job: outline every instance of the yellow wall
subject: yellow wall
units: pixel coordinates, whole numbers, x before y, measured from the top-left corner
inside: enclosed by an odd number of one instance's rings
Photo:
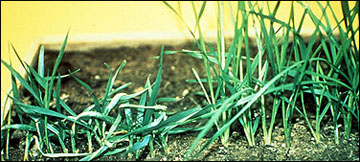
[[[38,42],[42,42],[45,36],[60,36],[62,39],[69,28],[71,28],[70,33],[69,42],[75,41],[76,36],[84,34],[107,34],[143,32],[148,33],[157,33],[168,32],[181,33],[190,37],[184,26],[170,10],[162,2],[130,2],[126,1],[118,2],[114,1],[108,2],[86,2],[78,1],[74,2],[70,1],[66,2],[21,2],[1,1],[1,59],[9,62],[10,55],[14,67],[20,67],[13,52],[9,48],[9,41],[15,46],[22,59],[27,59],[26,57],[32,49],[36,48]],[[216,2],[208,2],[201,24],[203,28],[204,33],[216,33]],[[10,87],[10,74],[3,64],[1,64],[1,95],[2,115],[3,113],[3,102],[6,94]],[[181,2],[181,7],[182,13],[191,28],[194,26],[193,14],[190,2]],[[280,9],[276,17],[286,21],[290,8],[290,2],[281,2]],[[230,18],[228,3],[225,3],[225,22],[226,32],[231,34],[233,30]],[[342,17],[341,7],[340,2],[331,2],[339,18]],[[301,6],[295,3],[295,17],[299,18],[302,14],[303,10]],[[304,27],[304,31],[313,31],[313,25],[308,17]],[[317,7],[316,1],[310,3],[311,8]],[[177,8],[178,2],[168,2]],[[201,2],[195,2],[198,6],[198,13],[200,9]],[[272,9],[276,2],[269,2]],[[232,2],[234,11],[236,8],[236,2]],[[321,14],[321,10],[316,10],[316,14]],[[335,24],[335,22],[332,18],[330,23]],[[266,3],[264,3],[264,9],[267,10]],[[351,2],[351,8],[356,2]]]

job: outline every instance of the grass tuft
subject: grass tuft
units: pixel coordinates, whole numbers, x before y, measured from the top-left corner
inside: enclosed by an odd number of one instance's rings
[[[229,3],[234,27],[234,34],[229,47],[225,48],[224,29],[224,2],[216,2],[217,23],[217,50],[212,50],[212,45],[206,42],[201,31],[200,22],[206,3],[202,4],[199,15],[193,3],[194,16],[196,21],[195,30],[191,30],[176,9],[167,2],[162,2],[178,16],[190,32],[200,51],[185,50],[181,51],[166,51],[165,54],[182,53],[203,60],[207,78],[200,78],[198,73],[192,69],[196,79],[191,81],[200,84],[207,104],[200,113],[203,117],[208,118],[208,122],[203,126],[186,155],[187,158],[195,157],[204,150],[219,137],[222,145],[226,146],[229,141],[230,127],[236,120],[240,123],[250,146],[256,145],[255,137],[257,130],[261,128],[265,145],[271,144],[271,136],[278,112],[281,112],[285,138],[286,146],[290,148],[291,142],[292,119],[295,113],[299,113],[305,120],[317,144],[321,141],[321,124],[326,114],[331,114],[334,125],[334,140],[338,145],[340,136],[338,127],[341,117],[344,121],[344,137],[349,138],[354,118],[359,124],[359,109],[358,105],[359,83],[358,79],[359,55],[354,35],[359,31],[359,27],[354,27],[352,23],[358,14],[359,2],[351,10],[347,2],[341,2],[343,18],[338,20],[329,1],[324,7],[321,2],[317,3],[321,10],[321,15],[317,15],[303,2],[292,2],[290,7],[289,18],[286,22],[276,18],[281,2],[277,2],[274,8],[270,9],[269,2],[237,2],[237,9],[234,13]],[[306,16],[310,17],[315,27],[307,43],[301,30]],[[194,152],[199,142],[212,127],[216,127],[217,131],[198,151]],[[257,51],[252,56],[250,52],[249,33],[252,24],[255,34]],[[315,126],[307,115],[311,108],[305,101],[304,97],[311,98],[315,106]],[[295,25],[294,3],[298,3],[304,10],[299,24]],[[334,27],[328,22],[332,15],[337,23]],[[340,40],[336,37],[335,30],[340,30]],[[273,102],[266,102],[265,97],[273,97]],[[253,18],[253,24],[249,23],[249,16]],[[202,84],[208,82],[207,88]],[[257,24],[261,28],[254,28]]]

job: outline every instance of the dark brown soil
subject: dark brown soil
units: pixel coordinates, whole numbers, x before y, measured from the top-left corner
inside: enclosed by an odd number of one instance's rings
[[[274,160],[278,161],[287,160],[307,160],[311,161],[326,160],[342,160],[359,161],[359,132],[353,129],[350,140],[345,140],[341,135],[340,144],[335,145],[333,135],[333,130],[330,117],[327,115],[323,121],[322,130],[322,139],[320,144],[316,144],[303,118],[297,117],[294,121],[292,132],[291,147],[286,149],[283,129],[281,123],[276,124],[272,136],[272,144],[267,146],[262,143],[263,139],[261,129],[258,129],[256,137],[256,146],[252,147],[248,146],[243,130],[240,126],[233,128],[229,145],[225,147],[219,141],[215,141],[209,148],[193,160],[219,161],[234,160],[234,161],[263,160]],[[139,91],[144,85],[149,74],[151,74],[151,81],[153,82],[158,69],[158,59],[151,59],[151,57],[160,55],[161,45],[142,45],[137,47],[123,47],[108,49],[96,49],[85,52],[76,52],[66,51],[60,66],[60,70],[61,74],[66,74],[68,68],[72,71],[79,69],[81,70],[75,75],[91,86],[94,90],[97,97],[101,97],[104,93],[106,85],[109,75],[109,71],[103,63],[107,63],[115,69],[120,65],[123,60],[127,61],[125,68],[120,72],[115,82],[114,88],[120,86],[128,82],[133,82],[130,86],[122,91],[129,94]],[[183,54],[176,54],[174,55],[165,55],[164,62],[161,88],[159,92],[159,97],[184,97],[184,99],[177,102],[169,103],[164,103],[168,108],[168,112],[177,112],[205,104],[205,98],[195,95],[194,92],[202,90],[197,83],[189,83],[184,80],[189,79],[195,79],[190,68],[195,68],[200,76],[205,76],[205,71],[203,67],[203,61]],[[117,160],[174,161],[183,160],[186,152],[196,137],[197,132],[174,135],[170,135],[168,140],[169,150],[169,154],[165,155],[163,151],[159,147],[155,147],[155,157],[150,157],[148,149],[145,149],[142,156],[138,159],[123,157],[119,155],[98,157],[94,160],[109,161]],[[69,78],[62,80],[62,89],[61,93],[65,96],[68,95],[66,102],[77,114],[89,105],[93,104],[93,100],[89,92],[78,84],[73,78]],[[19,143],[25,139],[23,137],[12,141],[10,149],[10,160],[23,160],[23,146]],[[46,51],[45,59],[47,68],[52,66],[57,56],[58,51]],[[178,46],[166,45],[165,50],[173,50],[190,49],[194,46],[191,43]],[[41,157],[41,156],[34,160],[78,160],[69,158],[63,159],[56,159]],[[344,128],[340,127],[340,131]]]

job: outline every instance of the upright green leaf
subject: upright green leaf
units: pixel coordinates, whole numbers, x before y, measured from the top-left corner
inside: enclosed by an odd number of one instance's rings
[[[161,47],[160,59],[160,63],[157,75],[155,82],[154,87],[151,93],[150,99],[147,105],[150,106],[152,106],[156,104],[156,100],[160,86],[161,81],[162,69],[163,62],[164,46]],[[143,125],[145,125],[149,123],[152,115],[153,115],[154,110],[150,109],[146,110],[145,111],[145,117],[144,115]]]

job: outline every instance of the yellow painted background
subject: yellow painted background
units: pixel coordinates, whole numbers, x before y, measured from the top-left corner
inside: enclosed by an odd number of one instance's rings
[[[76,38],[85,39],[79,35],[87,34],[94,35],[91,39],[96,39],[96,34],[101,35],[103,34],[108,35],[122,33],[151,33],[155,34],[168,33],[180,33],[189,38],[190,36],[183,24],[179,20],[162,2],[138,2],[121,1],[99,2],[93,1],[91,2],[73,1],[63,2],[30,2],[32,1],[21,2],[1,1],[1,59],[9,62],[11,57],[13,66],[20,69],[20,65],[11,49],[8,48],[10,42],[14,45],[21,58],[27,60],[26,56],[40,43],[44,42],[43,38],[47,36],[56,36],[60,38],[56,41],[61,41],[70,27],[69,43],[78,41],[80,40]],[[205,35],[210,35],[216,33],[216,2],[208,2],[201,23]],[[3,115],[3,105],[4,98],[10,87],[10,74],[3,64],[1,64],[1,111]],[[190,2],[180,2],[182,14],[192,29],[194,25],[194,17]],[[289,15],[291,2],[281,2],[277,17],[282,20],[287,21]],[[233,29],[228,3],[225,3],[225,27],[227,35],[232,35]],[[314,26],[307,15],[303,29],[303,33],[310,33],[314,30]],[[339,1],[331,3],[339,20],[342,16],[341,5]],[[295,2],[295,17],[298,21],[303,13],[303,8]],[[315,14],[322,15],[315,1],[308,4],[314,10]],[[178,9],[178,2],[168,2],[177,9]],[[194,2],[198,6],[197,11],[200,11],[201,2]],[[273,9],[276,2],[270,2],[270,9]],[[236,10],[236,2],[230,2],[233,3],[232,10]],[[355,6],[355,1],[350,2],[350,7]],[[336,24],[335,20],[331,17],[331,24]],[[266,3],[263,3],[265,11],[267,10]],[[358,27],[358,20],[354,25]],[[332,13],[328,12],[329,16]],[[140,36],[147,37],[140,34]]]

